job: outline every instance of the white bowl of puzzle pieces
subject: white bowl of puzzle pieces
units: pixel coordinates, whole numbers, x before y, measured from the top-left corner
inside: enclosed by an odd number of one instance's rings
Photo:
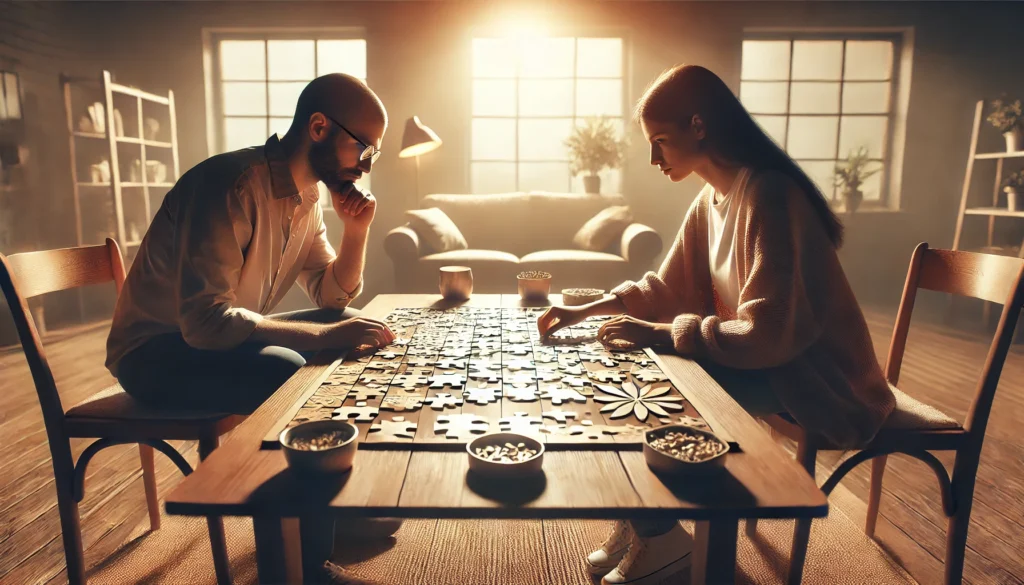
[[[503,478],[534,475],[541,471],[545,449],[543,444],[535,439],[521,434],[506,432],[500,432],[479,436],[467,444],[467,450],[469,457],[469,469],[483,476]]]
[[[717,472],[724,469],[725,456],[730,450],[728,443],[708,431],[681,424],[668,424],[643,432],[643,451],[649,467],[655,471],[671,475]]]
[[[518,290],[520,297],[524,300],[542,300],[547,298],[550,292],[550,287],[552,275],[550,273],[541,271],[524,271],[517,275]]]
[[[350,422],[335,420],[319,420],[301,423],[282,431],[279,438],[288,466],[301,473],[316,474],[335,474],[347,472],[352,468],[358,445],[358,428]]]
[[[577,306],[586,304],[603,299],[604,294],[604,290],[593,288],[570,288],[566,289],[562,289],[562,304],[565,306]]]

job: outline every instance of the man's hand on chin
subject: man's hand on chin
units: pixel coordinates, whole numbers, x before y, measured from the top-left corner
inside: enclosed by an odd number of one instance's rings
[[[337,191],[331,190],[332,203],[336,212],[346,229],[353,228],[367,230],[374,219],[376,204],[376,199],[370,192],[362,189],[353,183],[346,183]]]

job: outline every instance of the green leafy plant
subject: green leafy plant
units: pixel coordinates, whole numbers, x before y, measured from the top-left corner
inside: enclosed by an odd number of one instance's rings
[[[867,149],[863,146],[854,151],[849,152],[845,165],[836,165],[834,171],[835,185],[842,188],[852,190],[857,190],[864,181],[868,178],[881,170],[881,168],[867,169],[867,166],[873,162],[869,158]]]
[[[1022,108],[1021,101],[1018,99],[1011,102],[1008,99],[1001,98],[991,101],[992,110],[986,119],[1002,133],[1010,132],[1015,128],[1019,128],[1024,126],[1024,118],[1022,118]]]
[[[607,168],[618,168],[621,164],[625,153],[626,141],[618,138],[615,126],[607,117],[588,117],[584,124],[576,127],[565,142],[569,152],[570,170],[573,176],[585,172],[592,176]]]
[[[1002,187],[1015,190],[1020,189],[1024,189],[1024,170],[1019,170],[1005,177],[1002,183]]]

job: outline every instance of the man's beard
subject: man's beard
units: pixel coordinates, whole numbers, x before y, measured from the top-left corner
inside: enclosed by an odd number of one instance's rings
[[[332,193],[341,193],[346,185],[353,182],[342,178],[349,171],[341,167],[334,150],[334,140],[329,138],[321,142],[313,142],[310,147],[308,160],[316,178],[324,183]]]

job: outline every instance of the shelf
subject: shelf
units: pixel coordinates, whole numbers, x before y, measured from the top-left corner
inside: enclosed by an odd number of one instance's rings
[[[103,183],[83,182],[79,182],[77,186],[84,187],[112,187],[112,183],[108,182]]]
[[[123,187],[142,187],[146,186],[156,188],[170,188],[175,185],[172,183],[153,183],[131,182],[122,182],[121,185]]]
[[[101,139],[107,139],[106,134],[102,133],[76,131],[72,133],[75,136],[84,138]]]
[[[975,159],[994,159],[1017,158],[1024,158],[1024,151],[1016,151],[1014,152],[1003,152],[981,153],[975,154]]]
[[[149,147],[166,148],[171,149],[173,145],[169,142],[164,142],[144,139],[133,137],[116,137],[116,141],[119,143],[138,144],[143,144]]]
[[[1019,217],[1024,218],[1024,211],[1011,211],[1005,208],[990,208],[970,208],[965,210],[964,213],[968,215],[994,216],[1009,217]]]

